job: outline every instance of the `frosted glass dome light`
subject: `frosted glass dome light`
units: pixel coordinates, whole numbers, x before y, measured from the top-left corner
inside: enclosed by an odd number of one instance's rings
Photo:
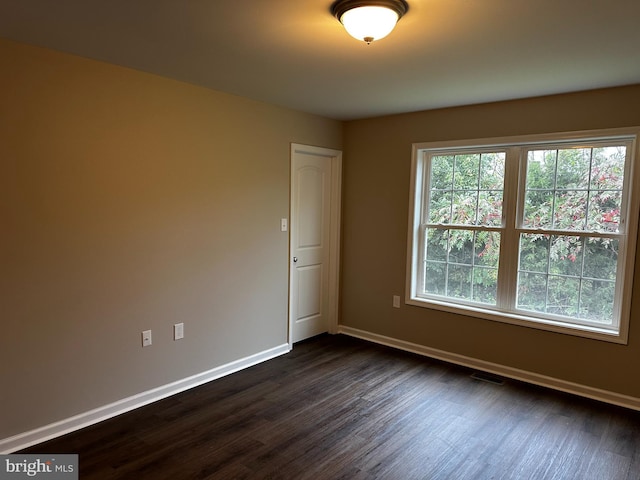
[[[332,5],[332,13],[343,25],[350,35],[369,44],[374,41],[384,38],[393,30],[397,22],[408,9],[408,4],[403,0],[372,0],[368,1],[348,0],[339,0]]]

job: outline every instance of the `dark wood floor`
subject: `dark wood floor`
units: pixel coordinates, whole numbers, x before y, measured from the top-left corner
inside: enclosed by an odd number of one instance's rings
[[[473,379],[470,370],[343,336],[322,336],[296,345],[291,353],[115,418],[31,448],[21,453],[79,453],[81,479],[317,479],[457,479],[515,479],[640,480],[640,413],[512,381],[499,385]]]

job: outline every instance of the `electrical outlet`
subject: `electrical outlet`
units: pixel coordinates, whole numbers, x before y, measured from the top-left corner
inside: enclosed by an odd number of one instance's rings
[[[396,295],[394,295],[393,298],[393,307],[396,308],[400,308],[400,296]]]
[[[150,330],[146,330],[142,332],[142,346],[144,347],[151,346],[152,344],[152,331]]]
[[[184,323],[177,323],[179,324],[174,324],[174,340],[178,340],[184,338]]]

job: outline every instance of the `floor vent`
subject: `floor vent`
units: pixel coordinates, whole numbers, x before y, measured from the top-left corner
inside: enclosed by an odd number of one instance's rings
[[[501,377],[485,372],[474,372],[471,376],[473,379],[482,381],[497,385],[503,385],[505,380]]]

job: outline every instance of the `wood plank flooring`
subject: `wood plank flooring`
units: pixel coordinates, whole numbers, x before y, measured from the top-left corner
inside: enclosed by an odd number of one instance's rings
[[[471,370],[347,337],[323,335],[295,345],[291,353],[93,426],[27,449],[21,453],[79,453],[81,479],[179,480],[184,479],[349,479],[425,479],[640,480],[640,413],[510,380],[498,385],[471,378]]]

